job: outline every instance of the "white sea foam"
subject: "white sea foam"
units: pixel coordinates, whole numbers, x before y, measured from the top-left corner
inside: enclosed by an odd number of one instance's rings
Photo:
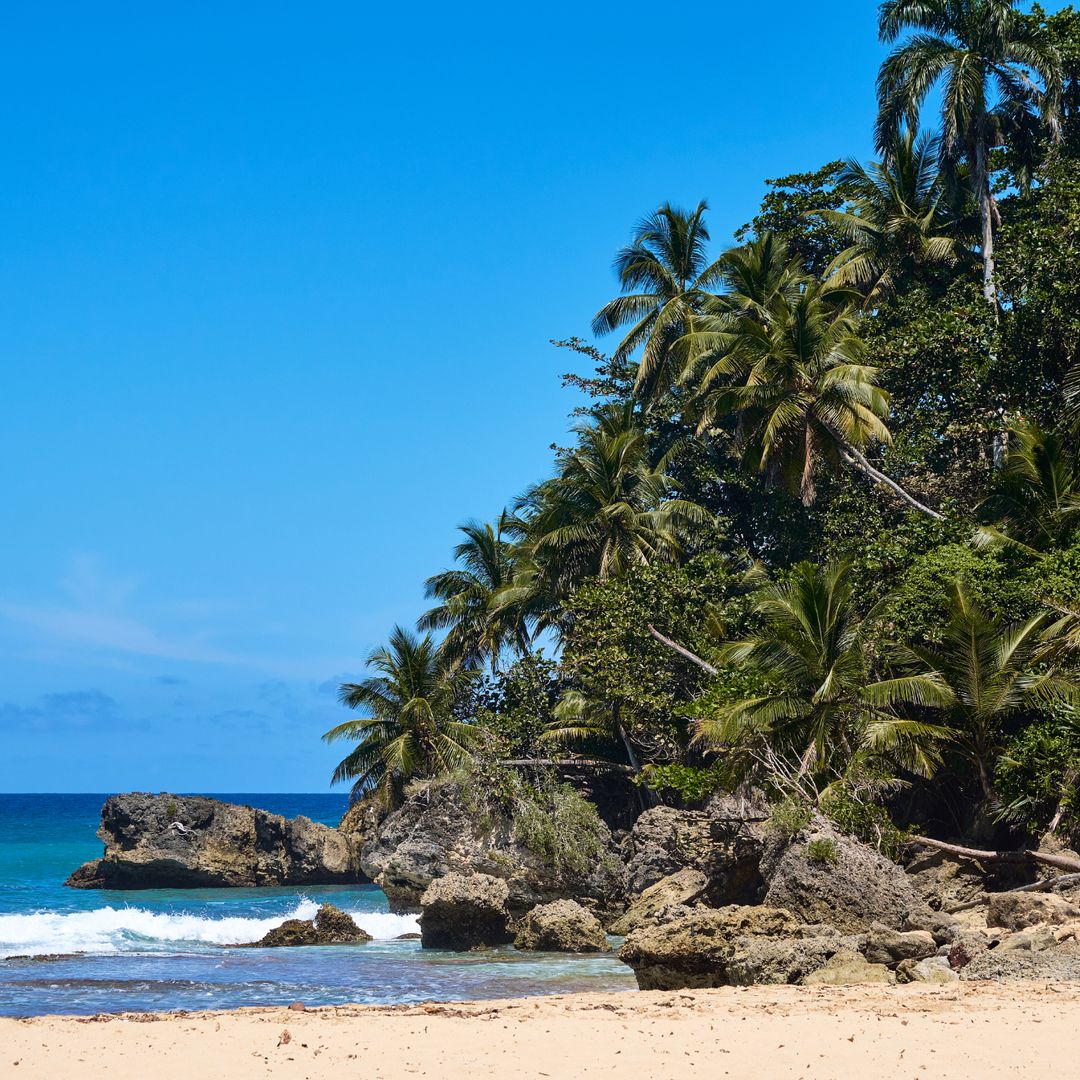
[[[229,945],[255,942],[287,918],[312,919],[318,908],[317,902],[304,898],[290,911],[267,918],[229,916],[210,918],[192,914],[155,912],[137,907],[105,908],[73,913],[40,912],[32,914],[0,915],[0,956],[57,954],[78,952],[111,953],[165,945],[202,944]],[[350,911],[357,924],[376,939],[390,939],[418,930],[416,917],[366,911]]]

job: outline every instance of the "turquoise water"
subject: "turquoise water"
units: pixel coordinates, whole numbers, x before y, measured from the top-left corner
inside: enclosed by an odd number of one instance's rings
[[[415,917],[389,914],[384,896],[375,886],[242,889],[156,890],[116,892],[65,889],[62,882],[76,866],[102,853],[95,834],[104,795],[0,795],[0,1015],[198,1009],[303,1002],[308,1004],[373,1003],[471,999],[581,990],[633,989],[633,976],[613,957],[570,957],[516,953],[512,948],[465,954],[421,950],[418,942],[396,939],[417,929]],[[234,949],[229,946],[256,941],[272,926],[289,917],[310,917],[324,900],[347,910],[376,940],[353,948]],[[215,796],[290,816],[301,814],[331,825],[339,820],[346,804],[343,795],[224,794]]]

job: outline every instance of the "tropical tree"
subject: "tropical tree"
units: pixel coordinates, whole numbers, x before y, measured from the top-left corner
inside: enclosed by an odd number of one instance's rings
[[[985,545],[1005,543],[1037,551],[1066,546],[1080,524],[1080,463],[1070,441],[1060,433],[1047,431],[1032,423],[1020,423],[1013,428],[1003,467],[996,476],[993,491],[977,508],[981,519],[992,526],[981,530],[977,538]]]
[[[574,429],[578,445],[558,452],[555,476],[527,490],[516,506],[526,534],[522,543],[526,589],[546,594],[554,602],[564,601],[583,580],[594,577],[602,580],[622,573],[629,567],[679,559],[694,534],[715,524],[713,518],[697,504],[677,497],[674,484],[665,471],[675,449],[653,463],[648,438],[636,420],[633,402],[594,407]],[[515,603],[528,603],[516,589],[505,594]]]
[[[698,721],[697,738],[716,749],[748,751],[775,784],[806,794],[819,792],[857,767],[887,760],[921,775],[931,775],[938,761],[936,745],[941,733],[931,725],[899,716],[889,708],[894,700],[922,695],[924,683],[907,680],[872,681],[868,663],[868,620],[860,623],[853,605],[849,566],[845,562],[823,567],[805,562],[794,567],[786,581],[764,588],[752,612],[762,625],[759,631],[741,640],[724,644],[719,651],[719,663],[749,668],[770,688],[763,693],[736,699]]]
[[[944,742],[974,768],[987,809],[994,809],[999,801],[994,778],[996,766],[1008,739],[1008,723],[1026,710],[1056,702],[1076,702],[1080,687],[1076,677],[1047,663],[1047,638],[1055,633],[1055,627],[1048,624],[1048,612],[1006,626],[974,604],[958,581],[950,590],[950,618],[939,644],[922,646],[896,646],[895,660],[910,673],[898,681],[889,701],[933,706],[944,729]]]
[[[614,364],[623,364],[640,349],[635,395],[650,403],[669,391],[676,378],[670,354],[672,344],[693,327],[696,314],[707,305],[720,268],[707,260],[706,246],[710,238],[704,219],[707,205],[703,200],[691,213],[666,204],[637,224],[630,244],[618,252],[613,266],[624,294],[608,302],[593,319],[593,333],[603,335],[624,327],[628,330],[611,357]]]
[[[847,463],[888,488],[913,507],[934,518],[942,517],[870,463],[863,450],[873,442],[888,444],[891,435],[884,421],[888,411],[888,394],[878,385],[876,368],[866,363],[867,347],[857,330],[856,293],[807,276],[798,260],[788,259],[783,244],[766,237],[756,241],[749,252],[728,254],[726,280],[733,286],[718,302],[723,309],[680,343],[690,357],[683,376],[694,388],[701,417],[699,429],[704,432],[730,415],[738,418],[737,437],[747,465],[798,491],[807,506],[816,498],[815,473],[821,464]]]
[[[507,650],[523,655],[529,651],[531,635],[529,614],[519,605],[496,603],[498,594],[513,583],[518,568],[513,542],[505,537],[515,535],[515,521],[504,511],[495,523],[467,522],[458,529],[466,538],[454,548],[454,557],[459,566],[429,577],[425,584],[425,595],[442,601],[419,618],[418,627],[421,631],[447,629],[441,648],[444,654],[453,664],[471,667],[489,663],[493,671]]]
[[[1029,127],[1038,117],[1052,136],[1057,137],[1061,94],[1061,62],[1056,50],[1036,24],[1017,11],[1015,0],[884,0],[879,12],[879,36],[883,42],[894,43],[906,30],[911,32],[884,60],[878,76],[879,114],[875,131],[879,151],[887,152],[902,125],[917,129],[920,110],[933,89],[940,85],[941,153],[955,160],[962,158],[969,162],[979,207],[984,296],[996,307],[997,295],[994,280],[994,233],[997,211],[991,189],[990,151],[1002,142],[1010,130]],[[1043,79],[1041,89],[1031,76]]]
[[[846,196],[844,209],[818,211],[821,216],[845,236],[851,245],[834,260],[826,274],[838,285],[853,286],[864,294],[866,307],[874,309],[927,266],[954,264],[965,252],[958,237],[959,226],[939,162],[939,140],[925,134],[917,138],[913,129],[905,129],[896,135],[883,159],[865,166],[852,158],[847,161],[837,183]]]
[[[478,676],[477,671],[450,665],[431,636],[418,637],[396,626],[387,647],[376,648],[366,663],[377,673],[359,682],[342,684],[338,699],[349,708],[367,710],[369,715],[344,721],[324,734],[324,742],[356,741],[357,745],[336,767],[331,782],[353,780],[353,799],[375,791],[389,805],[400,801],[405,783],[412,778],[429,778],[451,772],[468,761],[479,734],[477,728],[456,718],[455,709]]]

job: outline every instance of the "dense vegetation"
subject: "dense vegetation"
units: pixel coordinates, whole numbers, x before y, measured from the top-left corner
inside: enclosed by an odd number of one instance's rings
[[[1013,0],[887,0],[880,8],[880,38],[893,46],[878,79],[877,161],[828,162],[817,171],[771,180],[760,211],[728,249],[712,249],[705,202],[688,212],[666,204],[640,221],[614,261],[620,292],[595,314],[592,331],[615,342],[608,356],[578,338],[556,343],[592,368],[565,380],[591,396],[549,478],[528,488],[489,523],[465,524],[452,566],[426,582],[434,605],[420,620],[420,638],[401,630],[372,658],[374,677],[342,688],[342,702],[369,712],[327,733],[356,743],[334,775],[394,803],[408,780],[474,770],[555,791],[542,771],[568,759],[610,763],[635,778],[642,801],[700,802],[718,789],[753,783],[786,807],[820,806],[846,828],[882,840],[908,824],[963,835],[1055,829],[1066,839],[1080,837],[1080,249],[1080,14],[1018,11]]]

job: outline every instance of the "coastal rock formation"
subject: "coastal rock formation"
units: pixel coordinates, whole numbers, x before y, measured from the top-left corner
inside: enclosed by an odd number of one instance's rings
[[[650,886],[633,901],[625,913],[609,925],[609,932],[617,936],[625,936],[640,926],[659,920],[665,911],[675,905],[692,905],[703,897],[708,885],[708,879],[699,869],[685,868]]]
[[[509,890],[506,880],[488,875],[451,873],[433,882],[422,895],[420,920],[422,947],[427,948],[443,948],[461,951],[511,943],[514,939],[513,921],[507,907]]]
[[[931,933],[923,930],[899,932],[878,924],[874,924],[867,935],[864,953],[866,960],[871,963],[894,965],[907,960],[917,961],[935,955],[938,945]]]
[[[803,985],[813,986],[828,985],[834,986],[876,984],[888,984],[897,980],[886,965],[870,962],[861,954],[851,949],[843,948],[836,953],[820,968],[803,977]]]
[[[318,945],[359,944],[373,940],[371,936],[357,926],[352,917],[332,905],[321,905],[313,921],[290,919],[268,932],[254,947],[280,947]]]
[[[988,927],[998,927],[1011,930],[1017,930],[1043,923],[1054,925],[1080,920],[1080,909],[1060,896],[1054,894],[1029,892],[1025,893],[996,893],[990,895],[986,919]]]
[[[839,832],[819,818],[811,834],[802,834],[783,841],[771,838],[761,862],[761,872],[767,883],[763,903],[787,909],[805,923],[827,922],[845,933],[855,933],[866,930],[875,922],[897,930],[919,914],[930,918],[929,909],[902,869],[865,844]],[[817,858],[809,840],[829,841],[830,859]]]
[[[628,891],[632,894],[642,892],[661,880],[687,868],[698,870],[706,876],[710,902],[716,905],[753,902],[759,898],[763,887],[759,866],[764,848],[764,832],[759,819],[764,816],[756,804],[728,796],[714,801],[705,811],[690,811],[661,806],[645,811],[635,822],[625,847]]]
[[[399,913],[418,911],[423,893],[432,882],[449,875],[479,873],[506,880],[509,908],[517,916],[534,907],[558,899],[573,899],[597,911],[602,917],[622,912],[625,892],[625,870],[617,858],[606,826],[598,825],[610,846],[609,857],[597,859],[581,871],[557,867],[514,839],[512,824],[507,818],[477,813],[464,806],[460,788],[451,781],[416,785],[403,805],[380,822],[376,835],[366,840],[361,852],[361,869],[385,891],[392,911]]]
[[[699,908],[665,923],[643,925],[628,936],[618,956],[633,969],[640,989],[673,989],[797,982],[823,965],[842,948],[856,949],[858,940],[844,937],[831,926],[804,926],[791,912],[767,906],[730,906],[718,909]]]
[[[79,888],[124,889],[333,884],[363,881],[356,852],[342,833],[301,816],[291,820],[250,807],[224,803],[205,797],[129,793],[110,797],[104,804],[98,835],[105,845],[104,857],[83,865],[71,875],[66,884]]]
[[[560,900],[531,909],[520,921],[514,943],[518,950],[581,953],[607,951],[608,947],[606,936],[600,923],[596,916],[575,902],[568,900]]]

